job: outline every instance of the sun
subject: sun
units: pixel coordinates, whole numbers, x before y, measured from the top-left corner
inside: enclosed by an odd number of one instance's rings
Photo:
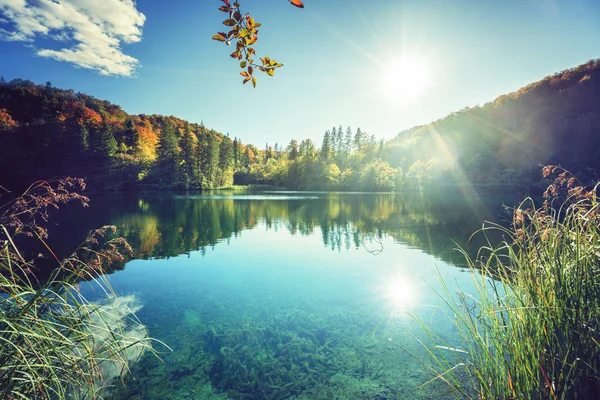
[[[396,103],[408,104],[417,102],[428,90],[432,83],[432,74],[430,64],[427,60],[417,57],[401,57],[386,63],[381,74],[380,83],[382,91],[388,99]]]

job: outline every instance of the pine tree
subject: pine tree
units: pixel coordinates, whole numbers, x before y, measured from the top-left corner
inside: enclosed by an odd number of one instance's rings
[[[172,184],[176,183],[177,167],[177,163],[179,155],[178,144],[178,140],[175,129],[177,129],[168,121],[166,121],[159,135],[159,146],[157,150],[158,160],[160,175],[160,180],[165,183]]]
[[[194,151],[194,143],[193,138],[189,124],[186,124],[183,135],[180,141],[181,153],[181,160],[180,164],[182,168],[182,179],[181,183],[188,189],[192,181],[194,175],[194,171],[195,159],[196,155]]]
[[[336,154],[336,158],[341,158],[344,152],[344,141],[343,139],[344,135],[342,126],[340,125],[338,128],[336,138],[335,140],[337,145],[336,146],[337,151]]]
[[[124,138],[124,142],[130,149],[130,153],[134,153],[136,148],[138,147],[139,141],[139,134],[132,119],[128,119],[125,125]]]
[[[328,161],[330,159],[331,149],[331,138],[330,131],[326,131],[323,137],[323,139],[320,153],[321,157],[324,161]]]
[[[211,130],[204,135],[201,143],[203,158],[201,161],[201,168],[203,172],[202,188],[210,188],[216,186],[216,177],[219,164],[219,143],[215,133]]]
[[[238,168],[239,164],[239,154],[238,141],[237,137],[235,137],[233,143],[233,152],[234,168]]]
[[[336,141],[337,135],[337,130],[335,126],[334,126],[331,131],[330,134],[330,139],[329,141],[330,145],[331,153],[335,155],[335,154],[338,149]]]
[[[105,123],[101,129],[101,133],[99,146],[96,150],[96,154],[101,158],[106,159],[114,157],[117,152],[118,148],[117,142],[109,125]]]
[[[234,163],[234,152],[232,142],[228,137],[223,139],[220,146],[219,159],[219,168],[224,171],[232,167]]]
[[[288,160],[293,161],[297,158],[299,153],[297,140],[293,139],[292,139],[289,144],[287,148],[288,156]]]
[[[356,151],[360,151],[362,149],[363,141],[363,135],[361,130],[360,127],[358,127],[356,133],[354,137],[354,146]]]
[[[351,156],[350,155],[352,152],[352,130],[350,126],[348,126],[346,131],[345,142],[345,151],[347,156]]]
[[[195,155],[193,161],[194,162],[192,180],[193,184],[199,187],[202,187],[203,175],[202,165],[202,161],[204,157],[203,149],[204,149],[201,143],[203,135],[201,133],[199,127],[196,127],[196,144],[194,147],[194,151]]]

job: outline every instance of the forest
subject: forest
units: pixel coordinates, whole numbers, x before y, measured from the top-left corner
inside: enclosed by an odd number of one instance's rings
[[[600,60],[592,60],[582,65],[557,73],[483,105],[461,110],[431,123],[403,131],[387,142],[357,128],[338,126],[324,131],[320,145],[308,138],[258,147],[209,128],[202,123],[191,123],[173,116],[128,114],[117,105],[84,94],[18,79],[7,81],[0,79],[0,171],[4,172],[3,183],[7,189],[20,191],[33,180],[64,176],[83,177],[91,188],[109,190],[172,189],[209,189],[234,185],[264,184],[299,190],[342,190],[385,191],[469,184],[481,190],[494,191],[505,187],[536,188],[541,185],[540,164],[562,165],[584,179],[596,179],[600,158]]]

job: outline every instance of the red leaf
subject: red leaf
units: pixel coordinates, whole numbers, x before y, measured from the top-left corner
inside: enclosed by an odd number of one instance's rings
[[[291,4],[299,8],[304,8],[304,6],[302,2],[303,1],[297,0],[289,0]]]

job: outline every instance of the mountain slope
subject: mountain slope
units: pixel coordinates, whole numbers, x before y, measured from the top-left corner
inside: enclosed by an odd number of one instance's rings
[[[457,182],[466,181],[477,184],[490,183],[519,183],[530,185],[539,180],[540,171],[539,164],[554,164],[561,165],[582,176],[593,177],[600,172],[600,60],[593,60],[581,65],[545,78],[479,107],[463,109],[431,123],[402,132],[394,139],[387,143],[386,160],[391,164],[408,170],[415,165],[429,164],[432,174],[441,174],[443,178]]]

